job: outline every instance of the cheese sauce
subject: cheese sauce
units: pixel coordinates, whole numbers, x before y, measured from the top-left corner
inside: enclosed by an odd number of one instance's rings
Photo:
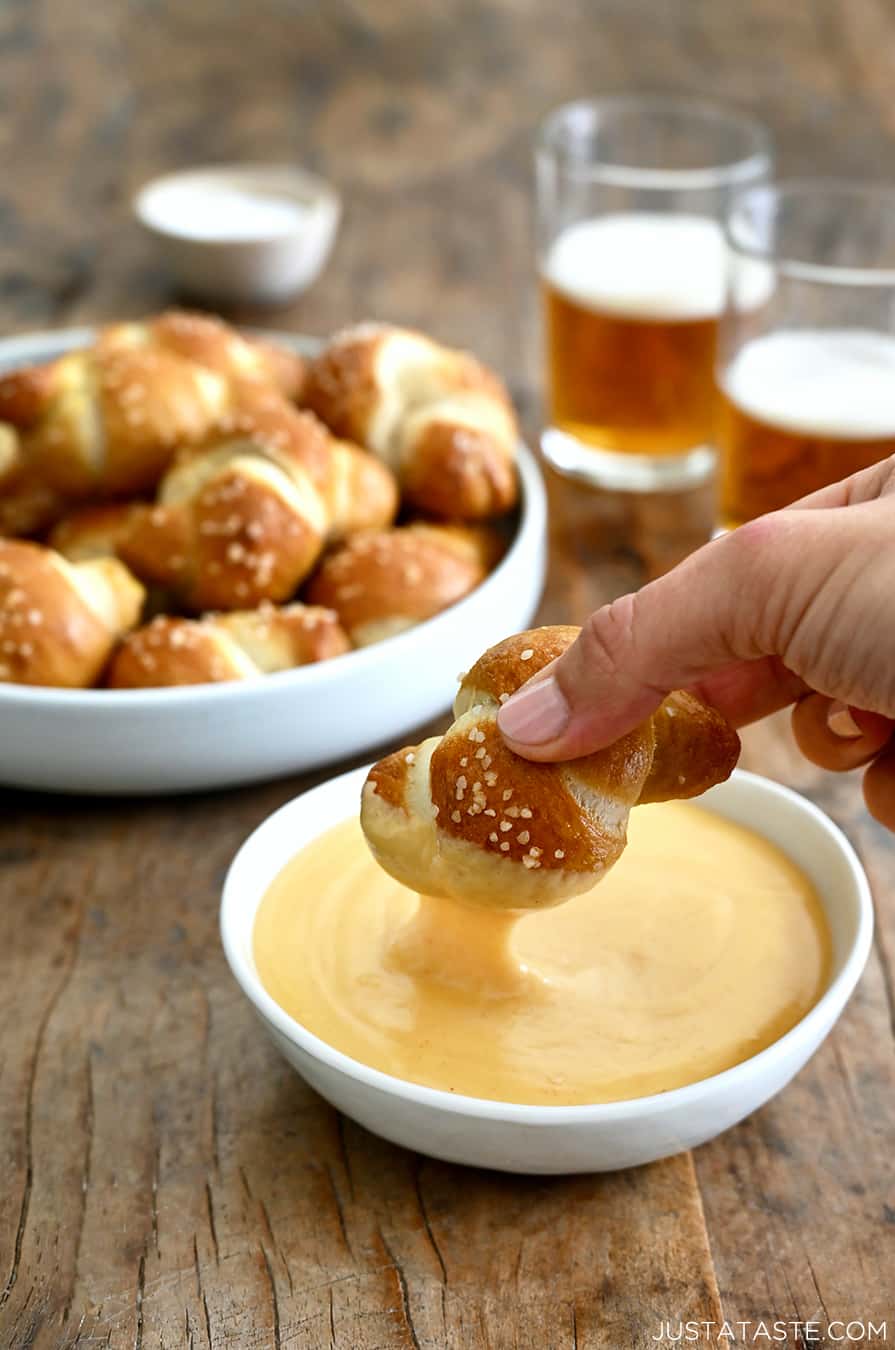
[[[296,1021],[345,1054],[397,1077],[457,1093],[516,1103],[566,1105],[620,1100],[681,1087],[735,1065],[777,1040],[811,1008],[825,988],[830,968],[830,938],[820,902],[809,880],[774,846],[754,833],[690,804],[676,802],[635,809],[630,820],[628,848],[599,886],[557,908],[525,913],[469,908],[411,893],[382,871],[369,854],[356,818],[342,823],[307,846],[278,875],[261,902],[253,934],[257,970],[267,991]]]

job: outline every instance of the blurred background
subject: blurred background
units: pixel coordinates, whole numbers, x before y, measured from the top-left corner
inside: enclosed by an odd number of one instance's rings
[[[422,326],[449,342],[467,344],[507,373],[517,392],[529,397],[538,376],[531,163],[532,132],[549,107],[576,96],[630,88],[686,91],[729,100],[762,116],[777,137],[778,173],[840,171],[883,178],[893,163],[891,90],[895,69],[891,10],[879,0],[802,0],[783,6],[773,0],[554,0],[454,0],[440,5],[394,0],[190,0],[93,0],[85,6],[58,0],[5,0],[0,9],[2,180],[0,187],[0,310],[6,332],[149,311],[170,300],[167,278],[131,216],[130,199],[141,183],[162,171],[204,162],[273,160],[313,167],[335,182],[344,196],[344,219],[328,269],[315,287],[277,321],[323,333],[367,313]]]
[[[318,170],[343,194],[343,218],[331,259],[317,283],[284,312],[233,316],[320,335],[367,315],[418,326],[449,343],[468,346],[505,375],[532,441],[541,427],[540,330],[535,266],[531,150],[533,130],[552,105],[575,97],[624,89],[684,92],[723,99],[763,118],[776,138],[777,173],[841,173],[883,179],[893,162],[891,90],[895,69],[892,11],[879,0],[802,0],[784,7],[772,0],[557,0],[459,0],[437,5],[398,0],[192,0],[97,0],[76,7],[61,0],[6,0],[0,8],[3,183],[0,187],[0,319],[4,333],[135,315],[158,309],[174,299],[168,274],[130,211],[134,191],[155,175],[189,165],[233,161],[278,161]],[[666,567],[707,536],[713,506],[705,493],[625,497],[573,490],[552,478],[554,528],[582,562],[603,562],[599,592],[577,597],[582,607]]]

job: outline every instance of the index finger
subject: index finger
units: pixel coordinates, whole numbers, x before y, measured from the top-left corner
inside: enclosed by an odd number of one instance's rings
[[[853,505],[875,500],[888,492],[895,491],[895,456],[891,456],[840,481],[818,490],[790,504],[785,510],[827,509]]]

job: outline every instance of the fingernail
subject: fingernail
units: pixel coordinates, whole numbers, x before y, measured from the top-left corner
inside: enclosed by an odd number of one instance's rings
[[[847,705],[843,702],[836,700],[831,703],[827,716],[827,725],[829,729],[835,736],[845,739],[857,739],[863,734],[861,729],[855,721],[850,712]]]
[[[568,726],[570,715],[568,704],[555,678],[551,676],[524,687],[510,698],[501,708],[498,714],[498,726],[502,733],[510,739],[520,744],[537,745],[557,739]]]

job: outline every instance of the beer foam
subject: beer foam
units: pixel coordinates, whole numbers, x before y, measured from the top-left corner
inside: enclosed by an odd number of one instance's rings
[[[695,215],[648,213],[616,213],[578,222],[560,233],[549,250],[543,269],[545,279],[575,303],[593,309],[634,318],[680,320],[718,317],[723,307],[725,290],[725,245],[720,225],[710,218]]]
[[[782,330],[756,339],[742,348],[720,380],[725,393],[744,413],[762,422],[801,434],[852,440],[886,438],[895,435],[895,334],[860,329],[823,330]]]

